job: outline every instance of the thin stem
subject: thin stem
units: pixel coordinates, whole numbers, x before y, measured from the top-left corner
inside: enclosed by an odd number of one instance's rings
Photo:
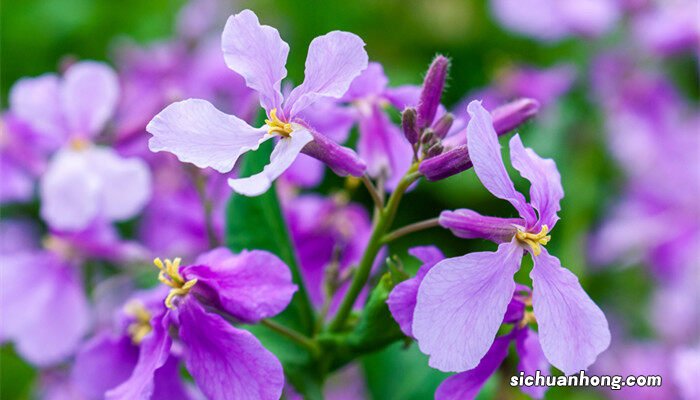
[[[381,196],[371,181],[368,175],[364,174],[361,179],[371,196],[373,200],[374,204],[377,209],[382,209],[384,205],[383,206],[383,201]]]
[[[342,330],[357,298],[367,282],[373,265],[377,255],[384,243],[382,239],[392,224],[402,197],[405,192],[421,175],[417,172],[418,164],[414,163],[406,174],[399,182],[396,188],[389,198],[385,207],[379,211],[374,219],[372,231],[368,244],[355,272],[351,284],[342,301],[334,318],[329,325],[330,332],[337,332]]]
[[[408,234],[416,232],[422,230],[440,226],[439,223],[439,218],[434,218],[410,224],[403,227],[395,230],[385,235],[383,239],[383,243],[388,243]]]
[[[208,240],[210,247],[213,248],[220,246],[220,244],[213,222],[213,205],[211,199],[208,198],[206,191],[206,178],[202,172],[197,169],[194,173],[195,186],[200,200],[203,206],[205,221],[205,227]]]
[[[304,335],[298,332],[280,324],[270,319],[264,319],[260,321],[262,325],[291,340],[310,351],[312,355],[317,356],[320,354],[320,349],[316,343],[316,342]]]

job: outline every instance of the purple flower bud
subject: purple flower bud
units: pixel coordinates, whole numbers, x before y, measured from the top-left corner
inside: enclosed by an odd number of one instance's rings
[[[433,129],[427,128],[423,133],[421,137],[421,143],[425,144],[429,144],[433,142],[435,138],[435,133],[431,130]]]
[[[356,176],[362,176],[366,169],[366,164],[353,150],[338,144],[324,135],[309,129],[314,139],[303,148],[302,152],[323,162],[327,165],[337,174],[341,176],[349,175]]]
[[[451,113],[447,113],[441,117],[433,126],[433,130],[438,138],[443,139],[448,133],[454,121],[454,117]]]
[[[418,108],[418,128],[424,128],[430,125],[434,119],[439,106],[446,79],[449,61],[445,56],[438,55],[432,63],[426,75],[423,85]]]
[[[438,155],[441,154],[444,149],[443,145],[438,141],[436,143],[432,144],[429,148],[427,152],[427,156],[429,157],[433,157]]]
[[[408,141],[413,145],[418,142],[419,136],[419,130],[417,124],[417,112],[415,108],[407,108],[403,111],[402,118],[402,128],[405,136]]]
[[[441,180],[466,170],[472,167],[472,163],[466,145],[461,145],[452,149],[437,156],[424,160],[420,165],[419,170],[428,180],[433,181]],[[537,113],[539,109],[539,104],[535,99],[524,98],[506,104],[495,109],[492,113],[494,129],[499,136],[504,135],[526,121]]]
[[[528,120],[532,117],[539,111],[540,105],[537,100],[529,98],[522,98],[498,107],[492,111],[493,122],[494,128],[499,135],[506,133],[514,129]]]
[[[437,181],[459,173],[472,167],[472,163],[466,145],[461,145],[457,147],[439,155],[423,160],[419,167],[419,172],[423,174],[429,181]]]

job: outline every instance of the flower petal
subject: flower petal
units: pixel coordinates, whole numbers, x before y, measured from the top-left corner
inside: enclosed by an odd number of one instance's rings
[[[213,293],[219,306],[235,317],[247,323],[254,323],[262,319],[272,317],[284,310],[297,290],[297,286],[293,284],[290,270],[280,259],[273,254],[265,251],[245,251],[239,254],[235,255],[226,249],[221,248],[214,250],[216,258],[205,255],[204,261],[208,258],[215,262],[203,263],[201,258],[197,260],[197,264],[183,267],[182,272],[187,280],[196,278],[198,281],[193,290],[198,290],[206,286],[205,293]],[[227,252],[227,257],[221,257]]]
[[[275,108],[280,108],[282,103],[282,95],[280,91],[281,82],[287,74],[285,66],[289,50],[288,44],[282,40],[278,32],[275,28],[265,25],[261,25],[255,13],[249,10],[244,10],[239,13],[230,17],[227,22],[222,35],[222,49],[227,66],[244,78],[248,87],[258,92],[260,96],[260,104],[268,112]]]
[[[291,119],[302,110],[324,97],[339,98],[345,94],[353,81],[357,77],[368,67],[368,56],[364,48],[365,44],[361,38],[349,32],[335,31],[316,38],[310,43],[305,66],[305,81],[293,90],[285,104],[285,114]]]
[[[94,148],[89,150],[90,166],[99,177],[101,183],[100,194],[100,213],[111,221],[118,221],[134,217],[146,204],[151,196],[151,177],[149,167],[143,160],[136,158],[123,158],[110,148]]]
[[[119,85],[117,76],[113,69],[104,63],[89,61],[84,61],[75,64],[68,69],[63,78],[60,95],[68,129],[70,134],[85,137],[92,137],[101,131],[115,112],[119,96]]]
[[[87,300],[74,267],[65,263],[55,254],[41,251],[33,253],[21,253],[13,255],[3,255],[1,262],[3,275],[0,281],[0,313],[2,320],[0,326],[0,337],[15,342],[17,352],[30,363],[42,367],[49,366],[63,360],[72,354],[89,328],[90,318]]]
[[[154,375],[158,369],[164,365],[170,356],[170,352],[172,341],[168,333],[169,317],[169,313],[163,313],[153,318],[151,322],[153,330],[141,341],[138,361],[130,377],[120,385],[113,389],[107,392],[105,398],[108,400],[145,400],[150,399],[154,391]]]
[[[387,300],[387,304],[392,315],[399,325],[403,333],[412,338],[412,331],[413,317],[416,305],[419,286],[427,273],[436,263],[445,258],[442,252],[436,246],[423,246],[421,247],[414,247],[408,251],[411,255],[421,260],[423,264],[417,272],[415,276],[400,283],[391,291]]]
[[[295,129],[290,135],[279,140],[271,154],[270,164],[266,165],[261,172],[252,176],[245,178],[229,179],[228,182],[235,192],[248,196],[256,196],[265,193],[270,187],[273,181],[283,173],[294,161],[303,148],[314,139],[312,135],[307,129],[301,129]]]
[[[73,231],[81,230],[89,225],[99,213],[100,201],[100,191],[102,183],[94,171],[95,166],[90,164],[87,151],[77,151],[69,148],[65,148],[57,153],[50,162],[46,172],[40,181],[41,217],[54,229]]]
[[[610,345],[610,333],[607,321],[603,313],[584,291],[575,275],[562,267],[560,261],[551,255],[543,248],[542,253],[534,258],[534,267],[530,275],[533,281],[533,305],[535,316],[538,322],[538,330],[543,351],[550,363],[568,375],[584,370],[594,362],[597,356]]]
[[[56,74],[47,74],[34,78],[23,78],[13,85],[9,95],[10,111],[34,130],[46,137],[47,141],[55,148],[64,144],[68,136],[68,132],[61,107],[60,94],[60,80]]]
[[[440,225],[446,229],[450,229],[455,236],[467,239],[478,238],[490,240],[496,243],[502,243],[511,241],[517,231],[516,225],[523,225],[524,221],[516,218],[501,218],[497,217],[483,216],[473,210],[465,209],[458,209],[454,211],[442,211],[439,218]]]
[[[244,121],[234,116],[225,114],[218,110],[210,103],[204,100],[196,99],[190,99],[174,103],[168,106],[151,120],[146,128],[153,136],[149,141],[149,147],[152,152],[167,151],[176,155],[180,161],[192,163],[201,168],[210,167],[220,172],[225,173],[230,171],[239,157],[245,152],[257,149],[260,143],[268,139],[265,128],[253,128]]]
[[[537,332],[528,328],[519,331],[516,337],[516,349],[519,356],[518,370],[529,376],[534,376],[538,370],[542,375],[547,375],[549,371],[550,366],[542,350]],[[543,398],[547,388],[546,386],[524,386],[519,389],[525,393],[537,399]]]
[[[452,376],[446,379],[437,389],[435,395],[435,400],[470,400],[475,398],[485,383],[496,371],[508,354],[508,350],[510,341],[510,337],[498,337],[493,343],[491,347],[475,368]]]
[[[553,228],[559,218],[556,213],[561,209],[560,204],[560,200],[564,197],[564,193],[561,183],[561,178],[555,163],[552,159],[544,159],[540,157],[530,148],[524,148],[521,140],[518,134],[515,134],[510,141],[510,156],[513,167],[519,171],[522,176],[531,182],[530,195],[530,202],[537,211],[539,215],[539,225],[547,225],[550,230]]]
[[[102,398],[108,390],[117,386],[128,379],[138,360],[139,354],[139,348],[133,344],[128,336],[115,336],[110,332],[102,332],[87,342],[76,355],[71,374],[71,381],[89,398]]]
[[[208,399],[217,400],[235,399],[276,400],[280,398],[284,383],[282,366],[275,356],[262,346],[260,342],[249,332],[235,328],[218,315],[206,312],[194,298],[190,296],[179,306],[180,336],[185,346],[184,358],[188,370],[201,390]]]
[[[413,333],[417,340],[421,351],[430,356],[429,366],[445,371],[465,371],[476,367],[493,342],[515,289],[513,275],[519,267],[523,252],[515,242],[501,244],[496,252],[478,252],[459,257],[446,259],[438,263],[428,272],[419,288],[416,309],[414,314]]]
[[[467,129],[467,135],[469,155],[474,166],[475,172],[484,186],[496,197],[509,201],[518,211],[520,215],[530,225],[537,221],[534,212],[521,193],[517,192],[512,181],[509,177],[504,165],[496,133],[493,126],[491,114],[483,107],[479,101],[472,101],[468,106],[468,111],[471,117]]]
[[[359,122],[358,154],[367,164],[367,171],[370,176],[375,177],[384,176],[387,180],[387,190],[393,190],[404,173],[410,168],[413,157],[413,149],[402,133],[391,121],[377,103],[364,110]]]
[[[381,64],[377,62],[370,62],[365,70],[353,80],[350,86],[342,99],[344,101],[350,102],[364,99],[375,96],[381,96],[387,87],[388,81]]]

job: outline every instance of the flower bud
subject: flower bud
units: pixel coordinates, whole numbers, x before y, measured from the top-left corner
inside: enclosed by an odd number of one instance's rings
[[[411,145],[413,145],[418,142],[419,136],[419,130],[417,124],[417,112],[415,108],[406,108],[402,114],[402,127],[404,135]]]
[[[432,124],[439,106],[447,75],[449,64],[449,59],[439,54],[432,63],[426,75],[421,92],[419,104],[417,112],[418,114],[418,128],[424,128]]]
[[[451,128],[454,121],[454,116],[450,113],[446,113],[435,123],[433,127],[433,132],[434,130],[436,136],[441,139],[445,137]]]
[[[314,139],[303,148],[302,152],[323,162],[331,168],[338,175],[343,176],[350,175],[359,177],[363,175],[367,167],[364,161],[351,149],[338,144],[324,135],[317,132],[312,129],[309,129]]]
[[[427,128],[423,133],[420,139],[422,144],[428,144],[434,141],[435,137],[435,135],[431,128]]]
[[[422,161],[419,167],[419,172],[423,174],[429,181],[437,181],[451,176],[469,169],[472,165],[466,145],[461,145],[453,149]]]
[[[525,122],[532,117],[539,111],[540,105],[538,101],[530,98],[522,98],[498,107],[491,112],[493,119],[494,130],[500,135],[509,132]]]
[[[437,142],[433,144],[428,148],[427,153],[426,153],[428,157],[433,157],[438,155],[441,154],[444,149],[443,145],[438,141],[435,141]]]

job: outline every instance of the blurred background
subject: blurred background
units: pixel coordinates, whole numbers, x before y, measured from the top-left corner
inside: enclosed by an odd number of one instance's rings
[[[391,85],[418,84],[435,54],[446,54],[452,61],[444,103],[449,109],[465,98],[478,98],[482,90],[497,88],[505,99],[525,95],[507,84],[514,71],[524,67],[540,70],[565,66],[571,81],[549,97],[540,115],[519,130],[526,145],[557,162],[566,195],[562,203],[561,220],[547,249],[578,275],[585,289],[610,317],[612,330],[636,341],[661,340],[648,316],[658,281],[642,256],[622,267],[615,262],[594,266],[590,256],[591,238],[627,188],[628,175],[611,152],[607,137],[606,109],[591,79],[600,54],[622,52],[630,41],[628,13],[620,16],[605,33],[592,38],[572,35],[555,40],[542,40],[513,32],[495,19],[490,3],[484,0],[400,0],[308,1],[284,0],[221,2],[219,30],[227,16],[244,8],[253,8],[263,23],[276,27],[292,48],[287,66],[292,81],[301,82],[307,45],[315,37],[335,29],[354,32],[365,40],[370,59],[382,63]],[[62,64],[78,58],[113,61],[120,44],[133,42],[142,45],[168,40],[176,34],[176,16],[185,2],[172,0],[22,0],[2,3],[0,75],[3,109],[11,86],[19,78],[60,70]],[[426,359],[414,345],[407,349],[400,342],[362,361],[368,391],[376,399],[428,399],[446,375],[427,367]],[[487,215],[510,216],[508,205],[491,197],[470,171],[440,182],[421,184],[402,207],[397,224],[434,217],[443,209],[470,208]],[[678,90],[687,108],[696,111],[699,94],[697,52],[689,51],[668,57],[649,53],[635,59],[636,65],[662,74]],[[412,235],[393,245],[391,251],[401,256],[408,270],[415,270],[417,263],[405,254],[408,247],[436,243],[449,257],[494,246],[481,241],[458,240],[445,230],[436,229]],[[28,398],[35,373],[5,345],[3,349],[0,386],[3,399]],[[614,396],[610,392],[557,387],[548,392],[547,399],[593,399]],[[489,382],[479,397],[485,399],[527,398],[503,384],[507,378],[500,376]],[[327,177],[321,189],[329,192],[343,183],[339,178]],[[526,194],[528,185],[511,170],[517,187]],[[516,278],[519,282],[529,283],[527,263]],[[369,204],[369,199],[359,193],[357,200]]]

